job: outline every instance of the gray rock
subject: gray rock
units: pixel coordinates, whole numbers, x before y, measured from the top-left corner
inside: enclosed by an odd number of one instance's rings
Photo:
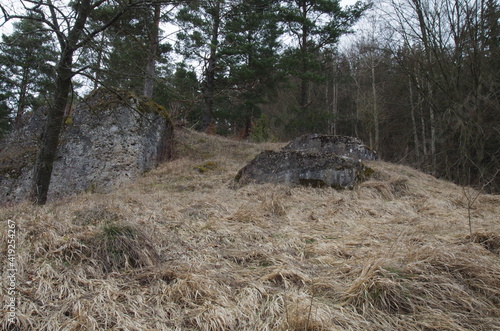
[[[31,186],[32,168],[35,161],[43,126],[46,119],[46,109],[42,108],[35,113],[28,117],[23,123],[19,125],[5,137],[0,142],[0,202],[16,201],[26,197]]]
[[[312,153],[332,153],[340,156],[341,155],[350,157],[356,160],[374,160],[378,159],[377,153],[369,148],[360,140],[354,137],[333,135],[310,134],[299,137],[284,147],[283,150],[302,151]]]
[[[173,126],[164,109],[149,99],[135,96],[127,92],[113,92],[103,89],[98,89],[77,106],[63,131],[54,166],[48,197],[52,198],[69,195],[85,191],[107,192],[113,188],[129,182],[173,156]],[[31,186],[31,175],[37,148],[31,148],[28,159],[22,167],[18,167],[19,174],[17,179],[11,178],[7,180],[0,178],[0,185],[8,184],[10,191],[0,190],[0,200],[11,200],[16,201],[25,198]],[[0,170],[2,165],[2,150],[0,154]]]

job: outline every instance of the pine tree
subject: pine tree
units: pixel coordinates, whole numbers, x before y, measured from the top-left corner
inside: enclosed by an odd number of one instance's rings
[[[298,81],[299,88],[297,100],[299,112],[296,119],[297,127],[308,118],[307,123],[317,120],[313,114],[309,112],[311,103],[311,84],[322,80],[324,69],[322,52],[336,44],[340,36],[349,32],[352,26],[370,6],[359,2],[353,6],[343,9],[338,0],[291,0],[283,2],[281,9],[281,19],[289,45],[286,50],[282,59],[281,65],[286,72]]]
[[[281,45],[279,41],[282,31],[278,24],[278,9],[279,1],[269,1],[255,0],[253,1],[244,1],[235,7],[230,21],[226,23],[226,31],[221,48],[221,54],[225,55],[225,61],[229,69],[227,73],[226,85],[230,87],[229,92],[219,111],[224,118],[229,119],[244,138],[248,137],[251,132],[253,122],[260,118],[262,111],[262,105],[270,102],[275,97],[279,83],[283,78],[278,68]]]
[[[51,37],[43,29],[43,25],[36,20],[36,14],[32,18],[20,20],[13,25],[14,29],[11,35],[3,35],[0,47],[0,83],[3,93],[2,98],[5,105],[10,108],[15,117],[15,121],[19,122],[27,111],[33,111],[43,103],[47,102],[46,98],[54,92],[54,70],[52,62],[56,55]]]
[[[214,101],[216,90],[216,76],[222,72],[222,61],[219,50],[221,39],[225,26],[226,19],[231,11],[231,6],[225,0],[215,0],[213,1],[194,1],[186,3],[179,11],[177,15],[177,22],[181,29],[177,36],[178,40],[176,50],[188,60],[198,61],[203,67],[203,79],[202,90],[204,101],[204,109],[201,121],[200,130],[207,130],[213,121]]]
[[[259,116],[260,112],[258,104],[264,101],[266,94],[271,91],[276,79],[276,68],[279,46],[278,39],[282,30],[277,25],[276,15],[277,1],[226,1],[219,0],[203,2],[189,2],[179,12],[176,19],[182,31],[178,35],[177,51],[185,57],[187,61],[198,61],[203,68],[202,79],[202,89],[204,105],[200,128],[205,131],[216,118],[220,126],[226,126],[225,132],[234,131],[237,126],[248,126],[252,116]]]

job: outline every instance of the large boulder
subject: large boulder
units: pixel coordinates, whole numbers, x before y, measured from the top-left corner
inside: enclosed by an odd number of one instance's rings
[[[128,92],[98,89],[78,105],[66,122],[66,127],[61,136],[48,194],[49,198],[69,195],[88,190],[92,191],[105,192],[115,187],[131,181],[157,165],[173,157],[173,126],[165,110],[157,104],[146,98],[136,96]],[[31,187],[31,179],[36,150],[32,142],[30,150],[25,149],[24,163],[13,170],[4,169],[4,174],[0,179],[1,191],[0,200],[20,200],[25,198]],[[9,139],[15,143],[21,144],[20,137],[14,132]],[[4,150],[0,150],[0,173],[3,165],[2,161]],[[8,174],[15,172],[15,177]]]
[[[319,187],[348,188],[353,188],[356,183],[367,173],[367,169],[361,162],[355,161],[351,158],[340,156],[330,153],[308,153],[297,151],[265,151],[260,154],[246,166],[240,170],[236,177],[237,181],[242,184],[252,183],[282,183],[292,185],[301,185]]]
[[[264,151],[238,172],[235,180],[241,184],[256,183],[281,183],[291,185],[301,185],[319,187],[332,187],[338,189],[351,188],[371,175],[372,171],[362,163],[361,159],[376,160],[376,153],[368,148],[360,141],[351,137],[330,136],[322,135],[307,135],[296,139],[279,151]]]

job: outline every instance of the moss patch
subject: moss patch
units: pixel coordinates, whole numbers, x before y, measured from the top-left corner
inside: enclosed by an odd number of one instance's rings
[[[363,168],[361,172],[359,172],[358,177],[360,181],[363,181],[371,177],[375,172],[375,170],[365,165],[363,165]]]
[[[140,112],[147,113],[154,112],[162,116],[167,119],[171,119],[166,109],[152,100],[144,96],[138,96],[132,92],[124,90],[120,90],[100,88],[91,93],[87,98],[86,102],[93,111],[107,111],[115,108],[118,106],[126,106],[133,107]]]
[[[202,164],[198,165],[193,168],[194,169],[201,173],[204,173],[213,170],[217,169],[219,166],[217,163],[208,161]]]

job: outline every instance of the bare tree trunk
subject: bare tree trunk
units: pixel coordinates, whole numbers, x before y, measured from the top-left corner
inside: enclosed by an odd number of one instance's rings
[[[325,86],[325,93],[326,107],[331,109],[332,119],[329,123],[328,128],[330,134],[337,135],[337,129],[338,107],[338,85],[336,73],[336,64],[334,60],[332,63],[332,68],[331,91],[331,103],[329,96],[330,86],[329,81]]]
[[[18,123],[20,122],[24,114],[26,107],[26,97],[28,85],[29,73],[29,68],[24,68],[23,70],[23,74],[21,84],[20,93],[19,97],[17,110],[16,115],[15,122]]]
[[[143,93],[145,97],[151,98],[153,97],[154,85],[156,77],[156,64],[158,52],[159,40],[159,28],[160,24],[161,4],[156,2],[154,5],[153,19],[153,23],[149,35],[149,41],[147,58],[146,73],[144,83],[144,89]]]
[[[338,89],[339,85],[337,81],[333,81],[332,94],[332,111],[333,119],[331,127],[332,125],[332,131],[333,135],[337,135],[337,130],[338,110]]]
[[[102,33],[100,42],[97,51],[97,55],[96,66],[94,74],[94,90],[98,88],[101,77],[101,67],[102,61],[105,45],[104,46],[105,39],[105,35],[106,34]]]
[[[432,107],[433,106],[429,107],[429,109],[430,114],[429,115],[430,120],[431,140],[431,154],[432,174],[436,174],[437,169],[437,165],[436,144],[436,124],[435,119],[434,110]]]
[[[209,58],[207,62],[207,67],[205,71],[205,84],[203,93],[205,102],[205,111],[203,115],[201,128],[203,132],[209,128],[212,121],[213,114],[213,110],[215,91],[215,74],[217,62],[217,53],[218,45],[220,22],[220,2],[216,0],[216,8],[215,13],[213,16],[213,23],[211,40],[210,47],[210,54]]]
[[[360,104],[362,99],[361,96],[361,90],[356,78],[355,77],[356,73],[354,73],[353,77],[354,77],[356,84],[356,96],[354,108],[355,110],[354,132],[356,137],[360,138],[359,136],[359,132],[360,112]]]
[[[417,15],[419,23],[419,28],[421,33],[421,37],[424,48],[426,63],[425,71],[426,87],[427,92],[426,96],[429,107],[429,119],[431,142],[430,140],[431,167],[432,173],[436,173],[436,127],[433,100],[433,87],[431,81],[434,80],[433,67],[431,59],[431,46],[428,33],[429,27],[427,22],[425,9],[422,0],[411,0],[414,6],[414,9]]]
[[[308,69],[307,58],[307,52],[308,50],[307,45],[309,34],[309,30],[308,25],[304,23],[302,27],[301,43],[300,48],[302,64],[302,69],[301,67],[303,77],[301,78],[300,93],[300,97],[299,101],[301,110],[305,113],[309,104],[309,88],[310,82],[306,77]],[[306,22],[307,16],[307,6],[306,2],[303,2],[302,9],[302,17]]]
[[[375,65],[373,57],[373,55],[371,61],[372,89],[373,101],[372,110],[374,125],[374,143],[373,148],[374,146],[375,150],[379,150],[379,112],[377,100],[377,91],[376,87],[375,70]]]
[[[415,115],[415,106],[413,98],[413,85],[411,81],[411,77],[409,77],[409,85],[410,109],[412,122],[413,134],[414,142],[414,146],[416,154],[416,158],[419,162],[420,158],[420,149],[418,136],[416,120]]]
[[[421,96],[419,94],[418,99],[419,97],[419,102],[418,102],[420,110],[420,117],[422,132],[422,141],[423,153],[424,157],[427,157],[428,155],[427,145],[426,128],[424,112],[423,105],[423,101]]]

